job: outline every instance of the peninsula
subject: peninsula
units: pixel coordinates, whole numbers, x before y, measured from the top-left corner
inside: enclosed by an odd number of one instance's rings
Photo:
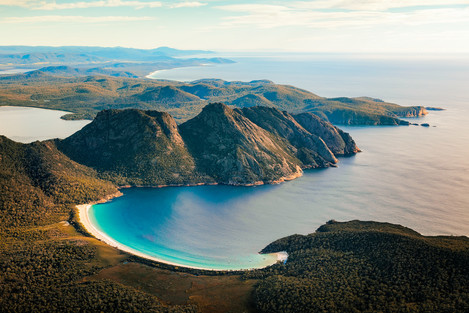
[[[353,98],[342,97],[334,98],[326,98],[293,86],[276,84],[268,80],[257,80],[249,82],[227,81],[216,79],[204,79],[186,83],[173,81],[118,77],[112,77],[103,72],[93,72],[85,73],[81,70],[67,69],[66,72],[87,74],[82,76],[66,75],[61,71],[49,68],[20,74],[0,75],[0,105],[19,106],[29,106],[74,112],[62,118],[69,119],[93,119],[99,111],[106,109],[125,109],[129,108],[164,111],[170,113],[179,124],[197,116],[208,103],[221,102],[240,109],[258,106],[266,106],[296,114],[307,112],[312,113],[327,121],[337,125],[409,125],[410,123],[402,119],[406,117],[419,117],[428,113],[423,106],[414,106],[406,107],[374,98],[365,97]]]

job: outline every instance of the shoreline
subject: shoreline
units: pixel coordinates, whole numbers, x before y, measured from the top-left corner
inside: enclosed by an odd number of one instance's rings
[[[224,269],[208,268],[186,265],[164,260],[159,258],[148,255],[118,242],[95,227],[91,221],[88,213],[90,208],[95,204],[104,203],[112,199],[123,195],[120,191],[119,192],[108,196],[96,202],[89,203],[85,204],[77,205],[79,223],[82,225],[85,230],[95,238],[119,250],[145,259],[177,267],[182,267],[191,269],[215,271],[242,271],[265,268],[280,262],[285,262],[289,255],[285,252],[270,253],[265,255],[275,255],[277,260],[273,263],[262,267],[258,267],[243,269]]]

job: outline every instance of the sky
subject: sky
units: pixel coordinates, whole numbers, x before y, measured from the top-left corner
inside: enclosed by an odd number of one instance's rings
[[[118,46],[150,49],[161,46],[168,46],[181,49],[207,49],[221,51],[277,51],[363,53],[469,53],[469,0],[324,0],[302,1],[267,1],[259,0],[243,1],[205,0],[198,1],[158,0],[0,0],[0,45],[58,45]]]

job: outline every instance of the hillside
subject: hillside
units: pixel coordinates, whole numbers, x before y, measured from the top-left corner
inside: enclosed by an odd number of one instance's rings
[[[245,276],[261,278],[254,292],[256,305],[260,312],[466,312],[469,307],[469,272],[466,267],[469,262],[469,237],[431,237],[423,236],[412,230],[401,226],[385,223],[352,221],[344,223],[331,221],[321,227],[314,233],[306,236],[294,235],[276,241],[265,248],[263,252],[287,251],[289,255],[286,265],[276,265],[268,269],[246,274]]]
[[[16,143],[1,135],[0,138],[0,312],[74,312],[78,311],[95,312],[195,312],[193,305],[167,307],[155,296],[143,293],[135,288],[107,280],[85,283],[84,278],[123,261],[126,257],[116,250],[77,232],[69,223],[73,224],[80,230],[79,225],[73,219],[75,204],[99,200],[118,192],[117,188],[110,182],[99,179],[96,171],[72,161],[57,149],[52,141],[36,142],[29,144]]]
[[[281,112],[275,108],[259,107],[241,110],[234,110],[223,104],[216,103],[205,106],[201,113],[192,119],[178,126],[175,121],[168,113],[133,109],[125,110],[108,110],[100,112],[92,123],[68,138],[56,142],[59,149],[75,161],[95,169],[104,177],[120,185],[171,185],[209,183],[238,184],[248,185],[281,181],[299,176],[304,168],[323,168],[337,163],[337,159],[326,143],[317,135],[308,131],[297,123],[290,114]],[[324,122],[325,127],[306,123],[312,132],[317,132],[326,138],[333,137],[339,131],[328,122]],[[346,143],[343,141],[339,144],[355,154],[358,150],[353,140]],[[337,152],[336,142],[328,140],[332,148]]]
[[[22,144],[12,141],[4,136],[0,136],[0,211],[0,223],[3,227],[10,226],[22,226],[30,224],[41,224],[48,221],[61,211],[60,205],[81,202],[95,201],[117,191],[116,187],[109,182],[98,179],[96,171],[72,161],[57,149],[53,141],[37,142],[29,144]]]
[[[21,74],[0,76],[0,105],[29,106],[66,110],[77,114],[65,116],[69,119],[92,118],[101,110],[129,108],[163,110],[169,113],[180,123],[197,115],[208,102],[221,102],[234,107],[245,108],[256,106],[273,107],[296,114],[310,112],[334,124],[341,125],[410,125],[400,117],[415,117],[427,114],[425,108],[420,106],[404,107],[377,99],[363,97],[359,98],[325,98],[292,86],[276,84],[267,80],[260,80],[248,82],[231,82],[215,79],[207,79],[186,83],[171,81],[132,78],[135,69],[114,67],[109,66],[99,69],[52,68]],[[128,77],[94,76],[81,76],[81,74],[112,74],[117,70],[125,72]],[[59,73],[64,72],[79,73],[78,77],[66,77]],[[132,67],[139,67],[134,63]]]

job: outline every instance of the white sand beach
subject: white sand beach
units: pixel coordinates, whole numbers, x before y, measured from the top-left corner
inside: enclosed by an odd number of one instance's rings
[[[77,205],[78,213],[79,217],[79,221],[86,230],[86,231],[99,240],[103,241],[107,244],[120,250],[137,256],[143,258],[161,263],[167,264],[175,266],[196,269],[204,270],[221,271],[228,271],[225,269],[207,268],[184,265],[168,261],[147,255],[143,253],[122,244],[116,241],[102,232],[96,228],[90,220],[88,212],[91,207],[94,203],[88,204]],[[275,264],[277,262],[283,262],[288,258],[288,254],[285,252],[277,252],[279,253],[267,254],[265,256],[275,256],[270,264],[266,264],[265,267]]]

